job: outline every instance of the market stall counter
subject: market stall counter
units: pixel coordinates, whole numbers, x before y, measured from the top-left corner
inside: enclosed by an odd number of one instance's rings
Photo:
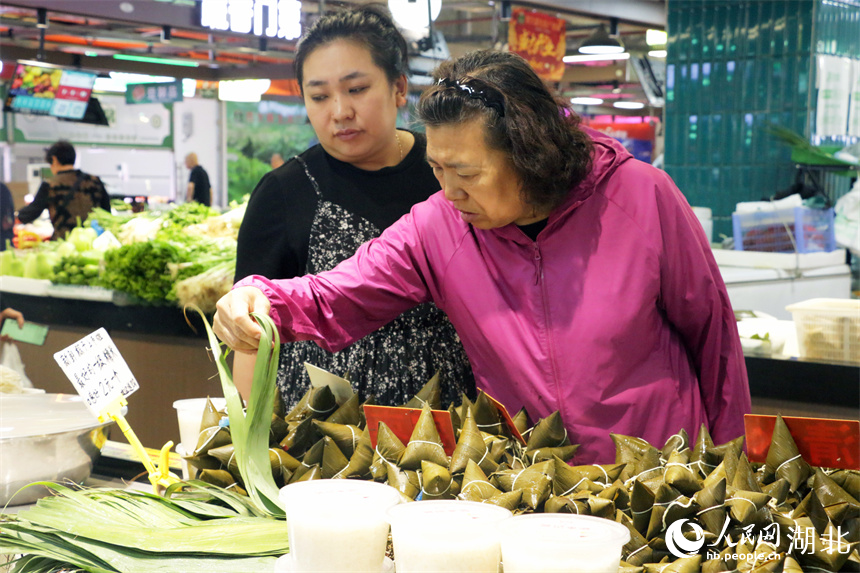
[[[0,291],[0,305],[20,310],[28,321],[46,324],[50,327],[44,346],[17,344],[28,377],[36,387],[51,393],[73,393],[73,387],[53,358],[54,353],[66,348],[97,329],[105,327],[140,385],[140,389],[129,397],[128,421],[146,447],[159,448],[169,440],[178,441],[178,427],[172,403],[178,399],[222,395],[215,364],[211,358],[202,320],[196,313],[183,313],[182,309],[172,306],[119,306],[111,302],[28,295]],[[111,438],[120,441],[125,439],[119,431]]]

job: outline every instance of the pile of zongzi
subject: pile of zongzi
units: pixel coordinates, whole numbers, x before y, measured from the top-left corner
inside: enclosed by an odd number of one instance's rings
[[[278,485],[313,479],[371,479],[393,486],[408,500],[461,499],[497,504],[516,512],[565,512],[604,517],[626,525],[632,538],[623,550],[623,571],[821,571],[860,570],[857,546],[860,541],[860,471],[812,469],[802,458],[784,422],[779,417],[766,464],[756,468],[743,453],[743,437],[717,446],[703,426],[693,442],[683,429],[658,448],[637,437],[615,435],[616,464],[570,466],[578,446],[570,444],[558,412],[529,427],[524,411],[513,417],[519,433],[527,438],[525,445],[516,440],[493,402],[484,394],[448,408],[458,441],[452,455],[447,456],[430,411],[442,409],[437,381],[432,379],[406,406],[423,409],[409,440],[404,443],[381,421],[374,449],[357,395],[339,404],[328,387],[311,389],[289,413],[277,405],[272,416],[269,452],[273,477]],[[199,479],[241,491],[243,484],[233,462],[228,430],[219,423],[221,415],[212,408],[208,412],[196,451],[188,460],[201,470]],[[695,542],[694,523],[705,537],[698,554],[678,558],[670,552],[666,539],[668,527],[677,520],[688,520],[684,535]]]

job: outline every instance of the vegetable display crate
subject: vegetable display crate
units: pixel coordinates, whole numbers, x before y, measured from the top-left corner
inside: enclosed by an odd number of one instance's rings
[[[816,298],[793,304],[786,307],[792,314],[797,332],[798,344],[801,357],[832,361],[860,363],[860,300]]]
[[[784,209],[755,211],[747,213],[732,213],[735,250],[746,251],[807,253],[814,252],[828,252],[836,249],[835,239],[834,212],[832,208],[822,210],[803,207],[793,207]]]

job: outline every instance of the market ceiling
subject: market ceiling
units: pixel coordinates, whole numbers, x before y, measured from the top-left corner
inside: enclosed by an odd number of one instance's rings
[[[7,62],[24,59],[42,61],[63,66],[77,66],[100,72],[116,71],[209,80],[253,78],[294,79],[292,64],[296,41],[209,30],[201,26],[200,3],[193,0],[4,0],[0,10],[0,58]],[[647,28],[665,29],[665,0],[530,0],[512,5],[541,10],[567,20],[567,46],[576,46],[600,24],[617,17],[619,34],[630,51],[646,49],[644,38]],[[452,57],[476,49],[499,47],[507,41],[500,21],[502,0],[444,0],[442,12],[434,25],[444,36]],[[602,89],[628,91],[641,88],[630,80],[622,62],[614,65],[596,66],[568,66],[561,88],[570,96]],[[303,28],[313,22],[321,10],[328,10],[348,3],[319,0],[301,2],[301,24]],[[117,56],[150,57],[157,61],[122,61]],[[168,59],[190,64],[181,68],[158,61]]]

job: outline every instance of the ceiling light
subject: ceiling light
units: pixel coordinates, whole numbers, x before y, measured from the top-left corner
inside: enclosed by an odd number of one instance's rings
[[[667,50],[663,49],[659,50],[652,50],[648,52],[648,56],[654,58],[666,58],[667,56]]]
[[[587,106],[592,105],[598,105],[602,104],[604,100],[598,98],[590,97],[575,97],[570,100],[571,104]]]
[[[645,108],[645,104],[641,102],[629,101],[618,101],[613,103],[613,107],[621,109],[628,109],[633,110]]]
[[[667,42],[667,32],[661,30],[651,29],[646,30],[646,44],[649,46],[665,45]]]
[[[396,23],[407,30],[422,30],[429,27],[431,18],[434,22],[441,12],[442,0],[388,0],[388,7]]]
[[[593,54],[573,55],[563,56],[563,63],[576,63],[611,60],[625,60],[630,58],[630,54],[626,52],[621,53],[605,54]]]
[[[160,64],[181,66],[190,67],[199,67],[198,63],[185,60],[180,60],[164,58],[120,54],[113,55],[114,59],[139,62]]]
[[[616,37],[612,37],[604,24],[601,23],[599,27],[580,45],[578,49],[580,53],[587,54],[614,54],[624,52],[624,47]],[[611,25],[617,29],[617,20],[613,18]]]

